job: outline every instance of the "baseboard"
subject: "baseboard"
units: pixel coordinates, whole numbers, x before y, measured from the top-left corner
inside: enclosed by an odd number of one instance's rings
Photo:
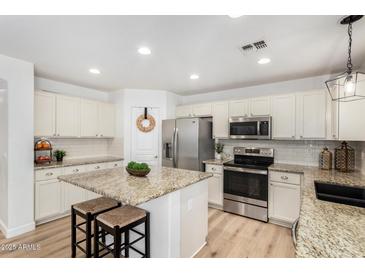
[[[0,220],[0,230],[5,237],[7,233],[7,228],[1,219]]]
[[[269,218],[269,223],[270,223],[281,226],[289,228],[291,228],[293,224],[287,221],[279,220],[273,218]]]
[[[194,256],[196,255],[200,252],[203,247],[207,244],[206,240],[201,247],[190,257],[192,258],[196,257]]]
[[[220,210],[223,210],[223,206],[221,205],[220,205],[213,203],[208,203],[208,207]]]
[[[35,228],[35,222],[32,222],[30,223],[10,229],[6,229],[5,233],[4,234],[6,238],[10,238],[26,233],[34,230]]]

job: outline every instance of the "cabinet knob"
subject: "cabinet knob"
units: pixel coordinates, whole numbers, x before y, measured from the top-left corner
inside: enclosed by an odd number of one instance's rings
[[[296,136],[292,136],[292,139],[296,138],[294,137]]]
[[[54,174],[52,172],[48,172],[47,174],[46,172],[46,176],[52,176]]]
[[[303,139],[303,136],[301,134],[300,138]]]
[[[79,172],[79,169],[74,169],[73,172]]]
[[[100,169],[100,166],[96,166],[95,169]]]
[[[103,137],[103,134],[99,135],[102,137]]]
[[[289,178],[286,176],[281,176],[281,179],[286,180]]]
[[[117,167],[118,165],[119,164],[114,164],[114,167]]]
[[[336,135],[334,133],[332,136],[334,137],[332,138],[336,138]]]

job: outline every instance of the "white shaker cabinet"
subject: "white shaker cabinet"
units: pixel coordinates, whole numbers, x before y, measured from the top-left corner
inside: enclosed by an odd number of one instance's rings
[[[63,96],[58,95],[57,98],[56,124],[57,128],[57,136],[66,137],[80,137],[80,98],[75,97]]]
[[[96,101],[91,100],[81,99],[81,133],[81,137],[97,137],[99,133],[99,119],[98,102]]]
[[[39,220],[52,217],[62,213],[63,209],[62,204],[62,191],[60,182],[56,178],[51,180],[39,181],[35,183],[35,220]]]
[[[62,182],[63,183],[59,182],[62,184],[64,197],[63,206],[64,206],[63,211],[66,212],[70,211],[72,205],[78,203],[85,201],[87,199],[86,194],[86,190],[82,188],[68,183]]]
[[[295,139],[296,120],[295,119],[296,115],[295,114],[296,110],[295,103],[296,105],[295,94],[289,94],[287,95],[274,96],[271,99],[272,127],[272,131],[273,139]]]
[[[300,139],[326,139],[326,114],[327,98],[327,94],[325,90],[314,90],[316,91],[305,92],[297,94],[297,137]]]
[[[240,100],[230,101],[229,106],[229,117],[239,116],[243,116],[245,117],[249,116],[249,99],[244,99],[246,100]]]
[[[208,117],[212,115],[212,106],[209,102],[209,104],[203,104],[193,105],[192,108],[192,115],[198,117]]]
[[[267,116],[271,114],[270,107],[270,97],[258,97],[256,98],[252,98],[250,101],[250,115],[253,116]]]
[[[213,177],[208,178],[208,202],[210,207],[221,209],[223,208],[223,166],[219,165],[215,165],[207,164],[206,165],[205,171],[213,173]]]
[[[56,136],[56,95],[51,93],[40,91],[36,91],[34,98],[34,132],[35,136]]]
[[[359,101],[345,102],[339,102],[339,140],[356,141],[365,141],[365,119],[364,115],[365,111],[365,100],[357,100]]]
[[[97,123],[99,125],[99,129],[98,136],[101,137],[114,137],[115,133],[115,106],[112,104],[107,103],[99,102],[99,106],[98,111],[99,119]]]
[[[220,102],[216,103],[213,103],[212,106],[213,126],[213,138],[228,138],[229,133],[228,126],[229,107],[228,102]]]
[[[192,115],[192,105],[185,105],[183,106],[177,106],[176,109],[176,118],[191,117]]]

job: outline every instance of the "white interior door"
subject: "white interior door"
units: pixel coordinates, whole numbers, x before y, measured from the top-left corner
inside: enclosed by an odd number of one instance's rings
[[[144,107],[134,107],[132,110],[132,122],[131,124],[132,140],[131,161],[144,162],[150,165],[159,165],[160,161],[159,149],[160,145],[160,108],[148,108],[148,114],[154,116],[156,124],[154,129],[149,132],[142,132],[137,128],[136,121],[139,116],[144,114]]]

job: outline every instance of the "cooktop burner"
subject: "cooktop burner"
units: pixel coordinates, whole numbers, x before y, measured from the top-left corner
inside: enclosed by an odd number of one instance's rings
[[[233,151],[234,153],[234,160],[224,163],[225,166],[242,167],[247,168],[267,170],[267,169],[274,161],[274,153],[273,149],[269,148],[253,148],[235,147]]]

